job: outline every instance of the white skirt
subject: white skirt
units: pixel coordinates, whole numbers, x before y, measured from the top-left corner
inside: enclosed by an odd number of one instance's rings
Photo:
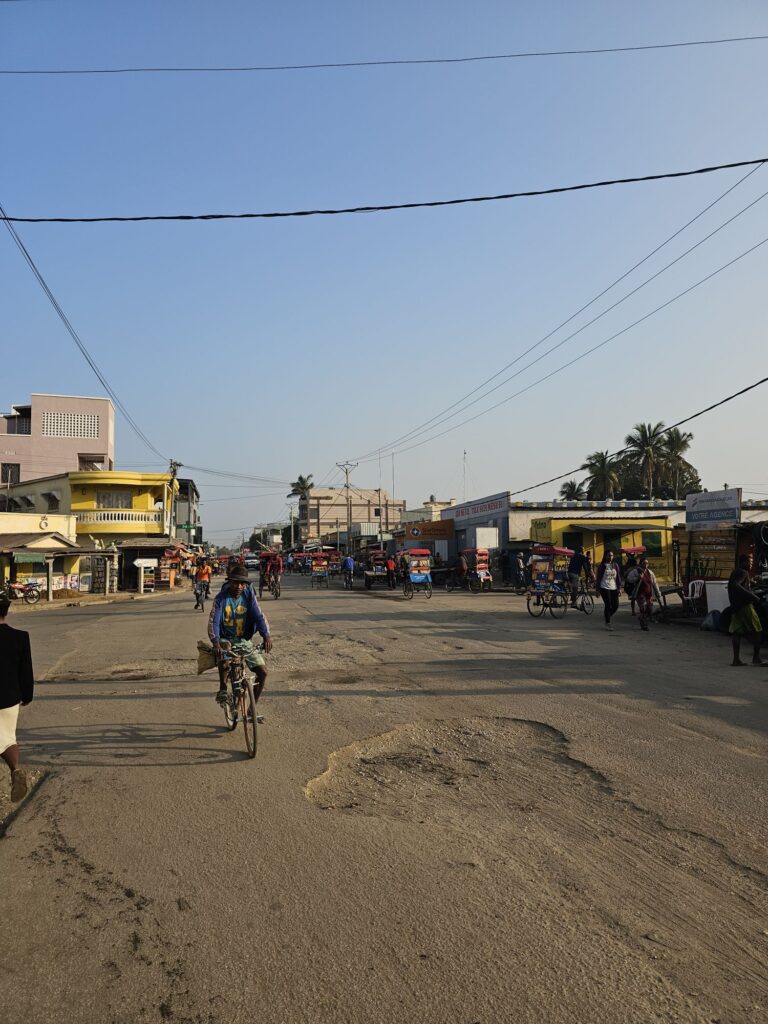
[[[10,747],[16,744],[16,728],[20,704],[11,707],[0,709],[0,754],[4,752]]]

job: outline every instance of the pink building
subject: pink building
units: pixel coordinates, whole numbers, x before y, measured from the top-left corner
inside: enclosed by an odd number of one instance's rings
[[[109,399],[71,396],[32,394],[30,404],[13,406],[9,414],[0,414],[0,485],[28,480],[61,473],[114,469],[114,407]]]

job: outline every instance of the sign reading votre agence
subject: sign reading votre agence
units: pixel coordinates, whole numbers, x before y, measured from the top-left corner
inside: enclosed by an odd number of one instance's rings
[[[738,526],[741,520],[741,488],[735,488],[686,495],[686,527],[687,531],[708,530]]]

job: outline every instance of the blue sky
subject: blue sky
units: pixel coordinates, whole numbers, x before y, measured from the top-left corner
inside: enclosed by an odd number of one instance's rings
[[[333,463],[383,447],[470,391],[579,308],[743,175],[730,171],[704,177],[562,196],[435,210],[283,221],[113,225],[20,225],[19,232],[59,300],[134,418],[162,452],[188,463],[290,480],[299,472],[330,480]],[[768,43],[473,64],[230,75],[1,77],[5,154],[0,200],[12,215],[81,215],[288,209],[455,197],[686,168],[767,155]],[[768,8],[762,3],[403,3],[95,2],[28,0],[0,6],[0,67],[14,68],[286,63],[437,56],[621,45],[768,33]],[[473,422],[395,459],[396,490],[410,502],[462,495],[462,452],[467,449],[468,497],[522,487],[578,465],[595,448],[618,448],[635,421],[677,420],[757,378],[765,368],[766,247],[554,379]],[[3,352],[0,403],[24,401],[30,392],[100,393],[94,379],[8,237],[0,245]],[[493,396],[503,398],[612,334],[768,235],[768,197],[656,281]],[[759,391],[696,423],[692,457],[707,486],[737,485],[768,493],[764,459],[754,458],[764,428],[766,395]],[[285,488],[252,489],[195,473],[205,500],[205,526],[215,540],[285,512]],[[594,308],[594,315],[768,189],[768,168],[761,169]],[[120,421],[117,459],[124,465],[158,461]],[[376,459],[352,475],[359,487],[379,485]],[[384,487],[392,481],[389,455],[381,468]]]

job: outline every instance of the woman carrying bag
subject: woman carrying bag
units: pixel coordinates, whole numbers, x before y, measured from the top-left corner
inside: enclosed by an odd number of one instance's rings
[[[662,604],[662,598],[654,572],[649,567],[648,559],[644,558],[640,561],[638,578],[631,596],[633,605],[636,601],[639,611],[639,623],[642,630],[648,631],[652,615],[654,598]]]

